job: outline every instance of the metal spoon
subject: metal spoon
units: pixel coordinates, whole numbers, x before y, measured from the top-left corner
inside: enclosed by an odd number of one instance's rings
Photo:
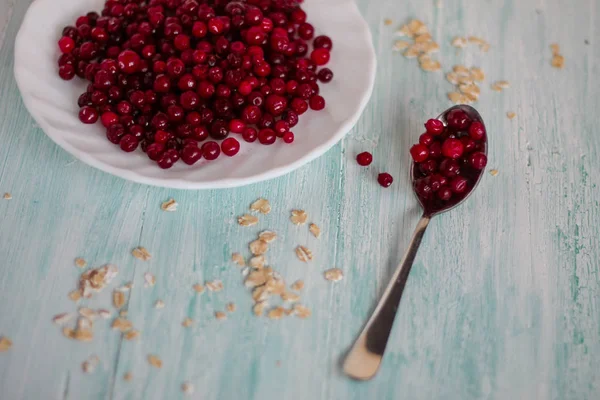
[[[368,380],[374,377],[378,370],[381,363],[399,304],[411,268],[423,236],[431,218],[436,215],[447,211],[461,204],[472,194],[483,176],[483,170],[477,178],[470,191],[457,203],[436,209],[430,209],[419,199],[424,212],[416,228],[403,259],[396,269],[375,310],[347,355],[343,365],[344,372],[352,378],[359,380]],[[471,120],[483,123],[481,116],[474,108],[466,105],[457,105],[443,112],[438,118],[447,126],[446,116],[451,110],[460,109],[467,113]],[[411,163],[411,178],[414,182],[413,167],[415,163]],[[487,155],[487,144],[483,152]]]

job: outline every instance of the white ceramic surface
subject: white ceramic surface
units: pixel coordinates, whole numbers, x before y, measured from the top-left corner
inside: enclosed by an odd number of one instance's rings
[[[316,34],[328,34],[334,42],[331,61],[328,66],[334,73],[334,81],[320,86],[327,105],[323,111],[317,112],[310,111],[301,116],[299,124],[292,129],[296,136],[295,143],[288,145],[279,140],[274,145],[264,146],[257,143],[249,144],[241,140],[242,150],[233,158],[222,156],[211,162],[203,160],[192,166],[179,162],[169,170],[162,170],[139,149],[132,153],[125,153],[107,140],[101,124],[85,125],[78,120],[77,98],[85,89],[87,83],[77,77],[71,81],[64,81],[57,76],[57,61],[59,53],[56,43],[64,26],[73,24],[77,16],[92,10],[100,11],[104,0],[35,0],[28,10],[16,39],[15,50],[15,77],[26,107],[47,135],[60,146],[80,160],[96,168],[126,179],[146,184],[185,189],[199,189],[233,187],[273,178],[288,173],[323,154],[341,139],[355,124],[367,103],[374,85],[376,62],[369,29],[352,0],[306,0],[303,6],[316,30]]]

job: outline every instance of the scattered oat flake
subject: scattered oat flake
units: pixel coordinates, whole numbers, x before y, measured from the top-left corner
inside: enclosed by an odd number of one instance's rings
[[[98,357],[94,355],[87,360],[82,363],[82,369],[84,373],[89,373],[87,374],[94,372],[95,368],[96,368],[100,361]]]
[[[156,279],[154,275],[148,272],[147,271],[144,275],[144,280],[145,282],[144,287],[146,287],[146,288],[154,286],[156,282]]]
[[[490,175],[494,176],[498,175],[499,171],[497,169],[493,169],[491,170],[490,171]]]
[[[155,302],[154,307],[157,309],[161,309],[165,307],[165,305],[164,301],[163,301],[159,299]]]
[[[408,48],[411,44],[409,42],[401,40],[398,40],[394,42],[393,49],[395,51],[401,51]]]
[[[248,214],[246,214],[239,217],[238,218],[238,224],[242,226],[252,226],[257,224],[258,222],[258,217]]]
[[[466,47],[467,45],[467,39],[463,37],[456,37],[452,40],[451,44],[453,47],[462,48]]]
[[[265,198],[260,198],[251,204],[250,209],[252,211],[257,211],[263,214],[269,214],[271,210],[271,206],[268,200],[264,199]]]
[[[294,314],[298,317],[303,319],[306,318],[310,317],[311,313],[310,309],[304,306],[299,304],[295,304],[293,307]]]
[[[253,313],[257,316],[262,316],[264,312],[264,310],[267,304],[265,301],[261,301],[263,302],[257,302],[253,307]]]
[[[61,325],[71,320],[73,316],[72,314],[68,313],[62,313],[53,317],[53,323],[58,324],[56,325]]]
[[[428,72],[432,72],[437,71],[441,69],[441,65],[439,61],[432,60],[428,59],[425,60],[420,62],[419,66],[420,64],[421,69]]]
[[[556,68],[561,69],[564,67],[564,57],[561,55],[557,55],[554,55],[551,61],[551,65]]]
[[[72,301],[77,302],[81,297],[81,291],[78,289],[70,292],[68,296]]]
[[[297,225],[301,225],[305,224],[307,219],[307,215],[305,211],[301,210],[292,210],[290,219],[293,224]]]
[[[85,307],[82,307],[78,309],[79,315],[80,315],[87,318],[91,320],[95,319],[97,314],[96,313],[95,311],[89,308]]]
[[[109,284],[118,273],[118,268],[110,263],[102,267],[88,270],[82,273],[79,280],[79,285],[80,295],[86,298],[91,298],[94,291],[95,292],[100,292],[105,286]]]
[[[311,252],[307,247],[299,245],[296,249],[295,251],[297,256],[301,261],[306,262],[311,261],[313,257]]]
[[[268,311],[267,317],[270,319],[276,320],[280,319],[285,315],[285,311],[283,307],[279,306]]]
[[[304,287],[304,282],[301,280],[297,280],[291,285],[291,289],[296,290],[294,291],[299,291],[303,289]]]
[[[187,395],[189,395],[193,394],[195,389],[193,384],[192,384],[188,382],[183,382],[181,388],[183,393]]]
[[[233,253],[232,256],[232,261],[238,265],[243,267],[244,265],[245,267],[245,261],[243,256],[239,253]]]
[[[312,223],[309,226],[309,231],[317,238],[319,238],[321,233],[321,231],[319,227],[316,224]]]
[[[324,275],[325,279],[331,281],[335,282],[340,281],[343,277],[343,273],[341,269],[337,268],[331,268],[333,269],[325,270]]]
[[[266,284],[268,280],[272,277],[273,273],[272,268],[261,268],[263,269],[258,269],[251,272],[246,278],[244,282],[245,286],[251,288],[259,286]]]
[[[3,352],[9,350],[12,346],[12,341],[8,338],[4,336],[3,336],[1,337],[0,338],[0,352]]]
[[[283,301],[292,303],[296,302],[300,300],[300,296],[298,294],[291,292],[287,292],[287,291],[281,294],[281,298]]]
[[[161,208],[163,211],[172,212],[176,211],[177,209],[178,203],[172,198],[167,201],[166,201],[161,204]]]
[[[162,361],[158,356],[151,354],[147,356],[147,359],[149,364],[154,367],[157,368],[162,368]]]
[[[213,280],[213,281],[209,281],[205,282],[205,285],[208,290],[212,292],[218,292],[222,290],[223,290],[224,286],[221,280]]]
[[[196,284],[194,284],[193,287],[194,291],[198,293],[203,293],[205,289],[203,285],[198,283]]]
[[[147,261],[151,259],[152,257],[148,251],[143,247],[137,247],[132,251],[132,255],[136,258],[143,261]]]
[[[554,43],[550,45],[551,50],[553,55],[557,55],[560,54],[560,46],[558,44]]]
[[[220,311],[216,311],[218,312],[215,312],[215,318],[218,320],[223,320],[227,319],[227,317],[225,313]]]
[[[516,113],[512,112],[507,112],[507,114],[506,114],[508,118],[512,120],[513,119],[516,117]]]
[[[185,328],[192,326],[194,321],[191,318],[187,317],[182,321],[182,326],[187,327]]]
[[[132,329],[133,327],[132,322],[124,318],[119,317],[114,319],[111,325],[111,328],[117,330],[124,333]]]
[[[8,193],[4,193],[3,198],[6,200],[10,200],[12,199],[12,195],[11,194],[7,192]]]
[[[231,313],[236,311],[237,306],[233,303],[231,302],[226,305],[226,307],[227,311]]]
[[[249,262],[249,264],[252,268],[257,269],[261,269],[263,268],[266,261],[265,262],[265,257],[262,255],[258,256],[256,256],[251,258]]]
[[[268,243],[270,243],[277,239],[277,235],[275,232],[266,230],[266,231],[261,232],[258,236],[259,239],[264,241]]]
[[[63,331],[63,335],[71,339],[84,342],[88,342],[92,341],[93,337],[93,332],[89,329],[72,329],[64,326]]]
[[[120,291],[117,290],[113,291],[113,304],[115,308],[120,309],[125,303],[125,294]]]
[[[75,262],[75,265],[79,268],[83,268],[87,266],[87,262],[82,258],[76,258],[74,262]]]
[[[485,75],[482,69],[477,67],[472,67],[470,71],[471,73],[471,77],[476,81],[482,82],[485,78]]]
[[[384,24],[387,26],[391,25],[394,22],[390,19],[386,18],[385,20],[384,18]]]
[[[133,374],[131,372],[127,372],[123,375],[123,379],[128,382],[132,380],[133,378]]]
[[[96,311],[99,316],[104,319],[107,319],[111,317],[111,312],[107,310],[103,309],[100,309]]]
[[[139,338],[140,334],[141,333],[137,330],[133,330],[133,329],[124,334],[124,339],[130,341]]]
[[[267,252],[268,250],[268,244],[264,240],[258,239],[249,244],[249,248],[252,254],[255,255],[261,255]]]
[[[463,75],[467,76],[470,75],[470,71],[469,70],[466,66],[462,65],[455,65],[453,68],[453,72],[454,72],[459,75]]]

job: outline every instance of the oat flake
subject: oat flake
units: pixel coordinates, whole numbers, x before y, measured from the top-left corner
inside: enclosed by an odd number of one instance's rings
[[[209,281],[205,282],[205,285],[208,290],[212,292],[218,292],[222,290],[223,290],[224,287],[222,281],[218,280],[212,280],[214,281]]]
[[[12,346],[12,341],[8,338],[4,336],[3,336],[1,337],[0,338],[0,352],[3,352],[9,350]]]
[[[104,319],[107,319],[111,317],[111,312],[107,310],[103,309],[100,309],[96,311],[99,316]]]
[[[246,214],[239,217],[238,218],[238,224],[242,226],[252,226],[257,224],[258,222],[258,217],[248,214]]]
[[[53,317],[53,323],[58,324],[56,325],[61,325],[71,320],[73,316],[72,314],[68,313],[62,313]]]
[[[245,267],[245,261],[243,256],[239,253],[233,253],[232,256],[232,261],[238,265],[243,267],[244,265]]]
[[[390,19],[386,19],[388,18],[384,19],[384,25],[388,26],[392,24],[394,22]]]
[[[270,243],[277,239],[277,235],[275,232],[266,230],[266,231],[261,232],[258,236],[258,239],[265,241],[266,243]]]
[[[117,330],[124,333],[132,329],[133,327],[132,323],[128,320],[124,318],[118,317],[120,318],[115,318],[112,323],[111,326],[112,329]]]
[[[343,277],[343,273],[341,269],[337,268],[333,268],[328,270],[324,272],[324,276],[327,280],[335,282],[340,281]]]
[[[297,256],[301,261],[306,262],[311,261],[313,257],[312,253],[307,247],[299,245],[296,249],[295,251]]]
[[[11,194],[7,192],[8,193],[4,193],[3,198],[6,200],[10,200],[12,199],[12,195]]]
[[[191,326],[192,326],[194,321],[191,318],[187,317],[182,321],[182,326],[183,326],[187,328]]]
[[[249,210],[253,211],[257,211],[263,214],[269,214],[271,210],[271,206],[268,200],[264,199],[265,198],[261,198],[252,203]]]
[[[154,367],[161,369],[163,364],[162,361],[158,356],[150,354],[147,358],[149,364]]]
[[[89,308],[85,307],[82,307],[78,309],[79,315],[80,315],[87,318],[91,320],[94,320],[96,317],[96,312],[93,310]]]
[[[69,293],[68,296],[72,301],[77,302],[81,297],[81,291],[77,289],[78,290],[74,290]]]
[[[125,340],[131,341],[136,339],[139,338],[140,334],[140,332],[136,330],[131,330],[127,332],[123,336]]]
[[[279,306],[270,310],[267,315],[268,318],[271,319],[277,320],[280,319],[285,315],[285,311],[283,307]]]
[[[131,372],[127,372],[123,375],[123,379],[128,382],[130,382],[133,378],[133,374]]]
[[[304,306],[299,304],[295,304],[293,308],[294,314],[298,317],[304,319],[310,317],[311,313],[311,312],[308,308]]]
[[[321,233],[321,231],[319,227],[316,224],[312,223],[309,226],[309,231],[317,238],[319,238]]]
[[[203,293],[205,289],[203,285],[198,283],[193,285],[193,288],[196,293]]]
[[[494,176],[498,175],[499,171],[496,169],[492,169],[491,171],[490,169],[490,173],[493,177]]]
[[[265,257],[262,255],[258,256],[256,256],[250,259],[249,264],[249,265],[255,269],[260,269],[264,268],[265,261]]]
[[[301,210],[292,210],[290,218],[291,222],[295,224],[296,225],[301,225],[305,224],[307,219],[307,215],[305,211]]]
[[[512,120],[513,119],[516,117],[516,113],[512,112],[507,112],[507,114],[506,114],[508,118]]]
[[[164,301],[163,301],[159,299],[155,302],[154,307],[157,309],[161,309],[165,307],[165,305]]]
[[[79,268],[83,268],[87,266],[87,262],[82,258],[76,258],[74,262],[75,262],[75,265]]]
[[[100,361],[98,357],[94,355],[87,360],[82,363],[82,368],[83,372],[88,374],[94,372],[95,368],[96,368]]]
[[[302,280],[298,280],[291,285],[291,289],[296,290],[294,291],[299,291],[303,289],[304,287],[304,283]]]
[[[236,307],[237,308],[235,304],[233,303],[228,303],[226,306],[227,311],[231,313],[236,311]]]
[[[264,312],[264,310],[267,304],[265,301],[264,301],[256,303],[253,307],[253,312],[255,316],[262,316]]]
[[[113,304],[115,308],[120,309],[125,303],[125,296],[123,292],[115,290],[114,292],[113,290]]]
[[[195,389],[193,384],[192,384],[188,382],[184,382],[181,387],[183,393],[187,395],[189,395],[193,394]]]
[[[453,47],[462,48],[466,47],[467,45],[467,39],[463,37],[456,37],[452,40],[451,44]]]
[[[227,317],[225,313],[220,311],[216,311],[218,312],[215,312],[215,318],[218,320],[223,320],[227,319]]]
[[[178,203],[172,198],[167,201],[166,201],[161,204],[161,208],[163,211],[172,212],[176,211],[177,209]]]
[[[136,258],[143,261],[147,261],[151,259],[152,257],[149,252],[145,248],[140,246],[132,250],[132,255]]]
[[[144,275],[144,280],[145,282],[144,287],[146,288],[154,286],[156,282],[156,279],[154,275],[148,272],[147,271]]]
[[[268,244],[264,240],[258,239],[249,244],[249,246],[250,250],[253,255],[261,255],[267,252],[268,250]]]
[[[287,292],[287,291],[281,294],[281,299],[286,302],[292,303],[296,302],[300,300],[300,296],[298,294],[291,292]]]

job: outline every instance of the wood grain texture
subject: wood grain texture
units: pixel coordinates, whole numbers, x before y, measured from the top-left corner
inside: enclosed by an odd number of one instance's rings
[[[346,139],[322,157],[286,177],[238,189],[214,191],[177,191],[132,184],[85,166],[52,143],[35,124],[23,106],[12,74],[13,40],[30,1],[0,0],[0,193],[12,192],[13,200],[0,200],[0,333],[13,339],[13,349],[0,355],[0,399],[182,399],[181,382],[194,382],[197,399],[591,399],[600,398],[599,158],[600,60],[599,41],[600,8],[595,0],[574,0],[568,6],[557,0],[492,0],[469,2],[456,0],[428,1],[358,1],[372,28],[379,65],[374,95],[361,120]],[[375,380],[365,383],[352,382],[340,374],[339,361],[369,314],[400,257],[420,214],[409,188],[407,149],[422,131],[422,121],[448,107],[446,94],[451,88],[440,73],[421,73],[416,63],[391,52],[394,26],[415,16],[425,21],[442,47],[439,57],[446,70],[456,63],[481,66],[488,75],[478,107],[491,133],[490,166],[501,171],[495,178],[486,174],[475,196],[457,210],[432,220],[411,274],[382,368]],[[121,268],[115,283],[136,282],[126,306],[133,324],[143,332],[140,342],[125,342],[101,320],[91,345],[68,341],[51,322],[52,315],[76,309],[66,295],[74,287],[79,271],[72,263],[80,255],[95,267],[111,261]],[[281,238],[268,254],[271,262],[288,282],[305,279],[304,302],[314,310],[311,319],[275,321],[254,318],[250,313],[251,301],[237,268],[228,261],[232,251],[245,251],[248,241],[264,227],[276,230]],[[257,227],[240,228],[234,220],[260,195],[272,200],[273,210]],[[449,44],[451,37],[469,34],[485,37],[493,46],[487,55],[471,49],[457,53]],[[287,221],[291,208],[304,208],[324,232],[319,240]],[[224,292],[194,295],[192,283],[219,278],[225,283]],[[567,63],[564,71],[550,68],[550,43],[559,42]],[[306,244],[316,255],[312,265],[301,264],[292,254],[296,244]],[[372,150],[376,161],[366,170],[353,162],[357,151]],[[347,276],[335,285],[323,280],[323,270],[340,266]],[[383,191],[373,178],[383,169],[396,177],[393,187]],[[225,321],[216,321],[212,314],[233,300],[239,309]],[[102,361],[95,373],[83,375],[80,364],[93,353]],[[140,244],[154,255],[148,263],[135,260],[129,252]],[[490,91],[489,82],[506,78],[513,86],[500,94]],[[161,212],[160,204],[172,196],[181,204],[175,213]],[[148,353],[158,354],[165,364],[161,370],[151,369],[145,360]],[[86,304],[109,308],[109,290]],[[156,287],[143,288],[143,275],[147,270],[157,276]],[[197,321],[191,329],[180,327],[186,315]],[[151,307],[159,297],[167,304],[162,311]],[[122,381],[126,370],[134,373],[132,383]],[[517,112],[517,119],[507,120],[506,111]],[[385,27],[383,18],[391,18],[396,24]]]

